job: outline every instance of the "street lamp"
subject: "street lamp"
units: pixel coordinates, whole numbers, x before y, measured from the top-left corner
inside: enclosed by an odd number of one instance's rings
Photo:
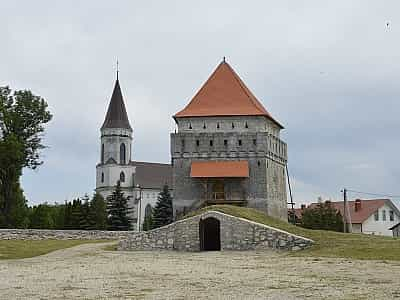
[[[137,225],[139,233],[141,229],[140,226],[141,228],[141,210],[142,194],[142,189],[140,185],[138,184],[137,183],[136,188],[139,189],[139,197],[137,197],[137,194],[135,199],[137,203],[138,202],[139,202],[138,219],[138,223]]]

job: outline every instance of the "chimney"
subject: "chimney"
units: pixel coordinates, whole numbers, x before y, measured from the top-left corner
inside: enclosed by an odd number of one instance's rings
[[[361,210],[361,201],[360,199],[356,199],[355,202],[355,212],[357,212]]]
[[[301,210],[305,210],[306,209],[306,205],[305,204],[301,204]]]

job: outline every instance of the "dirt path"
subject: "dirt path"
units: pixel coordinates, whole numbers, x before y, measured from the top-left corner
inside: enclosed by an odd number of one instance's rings
[[[339,259],[296,258],[273,252],[219,252],[197,253],[161,252],[118,252],[101,250],[105,244],[87,244],[28,259],[0,261],[0,299],[194,299],[372,299],[385,299],[400,298],[400,262],[355,261]]]

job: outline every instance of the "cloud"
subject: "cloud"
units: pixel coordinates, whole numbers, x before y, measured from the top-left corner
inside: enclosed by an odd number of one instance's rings
[[[393,194],[400,193],[397,182],[400,174],[400,159],[397,154],[400,144],[398,130],[400,126],[399,111],[400,43],[398,39],[400,28],[394,21],[399,18],[400,4],[395,1],[368,3],[361,1],[320,2],[266,1],[252,3],[225,1],[214,2],[150,1],[139,3],[121,1],[116,4],[108,1],[56,2],[9,1],[1,7],[5,13],[0,20],[2,43],[0,50],[0,85],[9,85],[15,89],[27,88],[46,98],[55,119],[49,124],[45,142],[50,147],[43,152],[45,163],[37,172],[24,171],[23,185],[30,202],[58,201],[93,190],[95,182],[95,166],[99,159],[99,129],[103,121],[114,83],[116,58],[120,61],[120,81],[134,133],[133,155],[136,160],[169,162],[169,133],[174,130],[173,114],[184,107],[224,56],[275,118],[286,125],[281,137],[288,143],[290,169],[294,179],[294,192],[302,201],[315,200],[320,194],[335,198],[342,187],[356,187],[361,190]],[[391,26],[387,28],[386,21],[391,19]]]

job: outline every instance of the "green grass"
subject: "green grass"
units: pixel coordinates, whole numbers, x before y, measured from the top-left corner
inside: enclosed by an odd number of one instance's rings
[[[0,240],[0,260],[9,259],[15,259],[28,258],[46,254],[53,251],[57,250],[71,247],[82,244],[91,243],[108,242],[104,240]]]
[[[262,212],[254,209],[227,205],[216,205],[206,207],[184,217],[196,215],[208,210],[214,210],[277,228],[298,235],[312,239],[315,243],[313,246],[305,250],[295,252],[291,255],[299,256],[332,257],[349,258],[356,259],[379,260],[400,260],[400,239],[389,237],[377,236],[362,234],[346,234],[337,232],[320,230],[313,230],[302,228],[268,216]]]

